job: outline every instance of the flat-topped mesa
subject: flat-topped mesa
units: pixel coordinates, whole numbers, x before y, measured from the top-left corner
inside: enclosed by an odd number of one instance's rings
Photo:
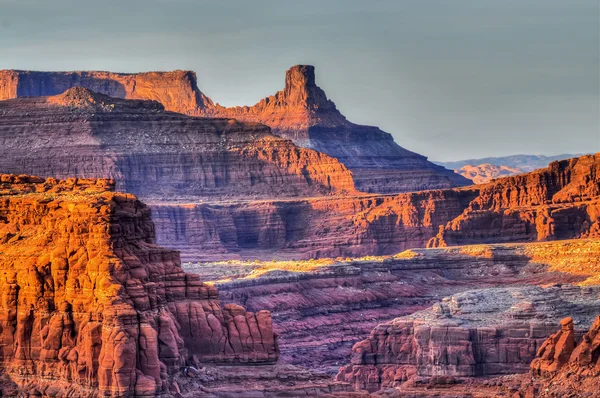
[[[428,161],[426,157],[407,150],[396,144],[392,136],[376,127],[359,125],[349,122],[337,109],[335,105],[316,84],[314,67],[309,65],[297,65],[287,70],[284,89],[252,106],[226,108],[215,104],[198,89],[196,75],[189,71],[153,72],[130,74],[94,71],[82,72],[40,72],[5,70],[0,72],[0,100],[26,96],[44,96],[60,94],[70,87],[80,86],[115,97],[133,99],[149,99],[161,102],[166,110],[198,116],[234,118],[242,121],[262,123],[272,128],[275,134],[293,141],[296,145],[317,150],[337,159],[352,171],[355,185],[360,191],[378,193],[392,193],[470,185],[470,180]]]
[[[114,178],[118,189],[139,195],[145,200],[158,201],[172,199],[187,201],[195,201],[200,199],[285,197],[330,195],[345,192],[355,193],[351,172],[336,159],[312,150],[298,147],[290,141],[273,135],[267,126],[250,122],[241,122],[231,119],[213,119],[194,117],[165,111],[163,105],[153,100],[129,100],[111,97],[80,87],[74,87],[58,95],[46,97],[26,97],[0,101],[0,139],[4,154],[0,161],[0,172],[38,175],[58,178],[79,177],[84,178],[107,177]]]
[[[192,115],[200,115],[204,109],[213,107],[212,101],[198,90],[196,74],[191,71],[152,72],[128,74],[99,71],[45,72],[16,70],[0,70],[0,101],[25,96],[51,96],[60,94],[72,87],[80,86],[113,97],[129,99],[141,99],[154,100],[163,104],[167,110]]]
[[[177,390],[171,378],[182,366],[206,363],[236,363],[241,364],[272,363],[278,359],[278,349],[269,311],[250,313],[238,305],[220,305],[216,288],[202,284],[198,277],[182,271],[178,252],[154,245],[154,226],[150,218],[150,209],[132,195],[113,192],[106,180],[80,180],[58,181],[24,176],[0,175],[0,344],[3,348],[0,360],[1,386],[3,392],[29,391],[44,396],[96,397],[163,396]]]

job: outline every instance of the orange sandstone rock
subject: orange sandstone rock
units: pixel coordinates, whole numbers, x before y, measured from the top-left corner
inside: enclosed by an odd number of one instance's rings
[[[44,395],[81,397],[100,396],[152,396],[178,389],[169,379],[182,366],[206,362],[229,363],[272,363],[278,359],[278,349],[269,312],[248,313],[240,306],[220,306],[216,288],[202,284],[198,277],[181,271],[179,253],[154,245],[154,226],[150,218],[150,209],[132,195],[112,192],[113,181],[74,179],[63,181],[24,176],[0,175],[0,369],[4,377],[3,391],[8,394],[12,390]]]

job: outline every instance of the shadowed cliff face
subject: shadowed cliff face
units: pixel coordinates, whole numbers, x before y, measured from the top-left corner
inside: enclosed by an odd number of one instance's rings
[[[376,127],[357,125],[348,121],[337,109],[335,105],[316,84],[314,67],[309,65],[297,65],[287,70],[284,89],[252,106],[226,108],[215,104],[198,89],[195,73],[189,71],[153,72],[134,74],[123,74],[107,72],[58,72],[0,71],[0,100],[26,96],[43,96],[59,94],[71,87],[80,86],[115,97],[135,99],[151,99],[161,102],[167,110],[197,116],[234,118],[242,121],[257,122],[270,126],[275,134],[291,140],[301,147],[311,148],[338,159],[352,171],[355,185],[360,190],[365,192],[386,193],[445,188],[468,185],[470,181],[442,167],[429,162],[425,157],[402,148],[395,143],[392,136]]]
[[[0,160],[0,171],[15,173],[24,173],[61,178],[74,177],[111,177],[117,181],[117,188],[140,195],[146,200],[197,200],[203,198],[240,198],[247,199],[264,197],[317,196],[343,192],[354,192],[351,173],[335,159],[315,151],[297,147],[288,141],[272,135],[266,126],[254,123],[243,123],[230,119],[214,119],[196,118],[164,111],[161,104],[153,101],[127,100],[116,99],[81,88],[73,88],[58,96],[21,98],[0,102],[0,141],[5,155]]]
[[[169,378],[186,365],[199,365],[206,362],[255,364],[275,362],[278,357],[278,349],[272,329],[271,315],[266,311],[250,313],[237,305],[220,306],[217,290],[200,282],[199,277],[183,273],[177,252],[154,245],[154,230],[149,208],[131,195],[112,192],[112,181],[72,179],[64,181],[23,176],[0,175],[0,330],[2,391],[8,394],[19,391],[48,396],[90,397],[95,396],[154,396],[175,391],[178,385]]]
[[[409,248],[429,246],[433,247],[485,243],[520,242],[600,237],[600,178],[598,172],[600,153],[554,163],[547,168],[525,175],[499,179],[492,183],[463,188],[417,192],[394,195],[366,195],[279,201],[252,201],[245,203],[214,203],[180,205],[161,204],[154,207],[158,236],[183,252],[185,260],[213,260],[218,258],[267,259],[303,259],[324,257],[377,255],[390,254]]]

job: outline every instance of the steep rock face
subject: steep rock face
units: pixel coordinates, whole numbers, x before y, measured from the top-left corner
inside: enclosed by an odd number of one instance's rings
[[[374,391],[383,388],[399,386],[408,381],[420,378],[445,377],[467,377],[522,373],[526,372],[537,351],[548,352],[548,343],[543,342],[553,329],[554,323],[572,310],[578,325],[587,325],[594,319],[599,300],[600,287],[586,288],[563,286],[543,287],[530,287],[470,291],[445,298],[428,310],[417,312],[376,327],[368,338],[353,347],[352,364],[342,368],[337,379],[353,383],[355,387]],[[584,334],[582,330],[575,332],[572,319],[564,322],[562,334],[549,338],[558,347],[551,353],[556,362],[565,364],[573,348],[576,335]]]
[[[0,70],[0,100],[10,99],[27,96],[54,96],[78,86],[113,97],[128,99],[155,100],[161,103],[167,110],[192,115],[198,115],[205,109],[213,107],[212,101],[199,91],[197,84],[197,79],[195,73],[190,71],[152,72],[131,74],[96,71],[46,72],[15,70]]]
[[[223,302],[241,304],[250,310],[269,309],[274,317],[274,327],[279,337],[283,362],[323,369],[334,374],[350,358],[352,345],[365,338],[378,325],[429,307],[444,297],[468,290],[502,286],[544,285],[550,283],[586,283],[600,265],[600,240],[574,240],[531,244],[489,245],[434,249],[414,249],[390,257],[354,259],[260,262],[229,261],[205,264],[184,264],[185,271],[199,274],[201,279],[216,284]],[[566,313],[581,314],[588,309],[573,299],[575,305],[565,305],[579,290],[553,288],[538,289],[520,298],[510,295],[498,304],[490,305],[484,315],[488,318],[499,312],[507,310],[509,302],[524,303],[530,298],[535,299],[530,309],[526,306],[515,312],[524,316],[496,326],[500,333],[489,336],[488,344],[501,341],[501,333],[516,322],[521,338],[529,331],[528,318],[550,322],[549,327],[535,330],[541,331],[535,344],[539,343],[554,330],[555,316],[561,318]],[[526,369],[537,348],[531,343],[532,351],[519,362],[506,363],[489,360],[487,365],[479,365],[478,369],[492,373],[517,365],[522,371]],[[460,299],[458,310],[470,313],[469,317],[478,317],[486,299],[485,292]],[[561,307],[566,311],[545,317],[544,312],[551,306]],[[591,313],[595,313],[596,299],[585,292],[590,299]],[[457,322],[462,318],[458,312],[449,321]]]
[[[527,174],[499,179],[493,182],[481,186],[479,195],[460,216],[445,225],[428,245],[438,246],[496,242],[565,239],[576,237],[600,237],[600,153],[552,163],[546,168]]]
[[[390,254],[413,247],[424,247],[430,238],[438,232],[439,226],[459,216],[477,194],[476,190],[459,190],[415,192],[391,196],[355,196],[277,201],[259,201],[243,203],[209,203],[182,205],[160,204],[153,206],[153,216],[156,223],[159,242],[167,242],[172,247],[182,251],[184,260],[213,260],[225,258],[262,259],[302,259],[326,257],[349,256],[355,257],[374,254]]]
[[[426,157],[407,150],[395,143],[392,136],[376,127],[359,125],[349,122],[337,109],[334,103],[328,99],[324,91],[316,85],[314,67],[309,65],[297,65],[287,70],[284,89],[252,106],[225,108],[218,105],[211,109],[207,110],[207,114],[263,123],[271,127],[275,134],[290,139],[298,145],[320,151],[337,158],[353,172],[356,187],[363,192],[380,193],[390,193],[444,188],[467,185],[470,181],[442,167],[429,162]]]
[[[299,146],[316,150],[338,159],[352,171],[356,188],[365,192],[388,193],[444,188],[467,185],[470,181],[442,167],[427,161],[425,157],[402,148],[395,143],[392,136],[376,127],[356,125],[350,122],[337,110],[335,105],[315,83],[314,66],[298,65],[286,71],[285,89],[251,107],[226,108],[215,104],[198,89],[195,73],[190,71],[156,72],[129,74],[91,71],[87,72],[39,72],[6,70],[0,72],[0,100],[26,96],[47,96],[59,94],[71,87],[80,86],[114,97],[134,99],[149,99],[159,101],[167,110],[197,116],[234,118],[243,121],[263,123],[271,127],[275,134],[291,140]]]
[[[489,164],[480,164],[478,165],[467,165],[463,166],[459,169],[455,170],[455,172],[471,180],[476,184],[480,184],[489,182],[494,179],[504,177],[525,173],[523,170],[506,166],[500,166]]]
[[[164,111],[162,105],[153,101],[125,100],[116,99],[81,88],[74,88],[54,97],[21,98],[0,102],[0,142],[4,155],[0,160],[0,172],[21,173],[60,178],[75,177],[110,177],[116,180],[118,189],[134,193],[149,201],[174,200],[198,200],[204,198],[254,198],[280,196],[316,196],[344,192],[354,192],[351,173],[335,159],[315,151],[297,147],[288,141],[272,135],[266,126],[227,119],[212,119],[196,118]]]
[[[553,163],[548,167],[525,175],[503,178],[490,183],[470,187],[389,195],[368,195],[281,201],[254,201],[242,203],[211,203],[156,206],[158,238],[183,251],[185,258],[191,260],[209,260],[222,255],[232,258],[253,259],[292,258],[301,259],[323,257],[375,255],[391,254],[408,248],[429,246],[434,247],[484,243],[542,241],[547,240],[600,237],[600,153]]]
[[[600,328],[600,317],[596,318],[587,332],[580,339],[573,331],[573,319],[569,316],[560,322],[561,329],[547,339],[537,352],[537,357],[531,362],[531,372],[534,380],[524,382],[522,392],[533,391],[536,397],[597,397],[600,386]]]
[[[35,395],[84,397],[97,396],[153,396],[177,391],[177,384],[170,377],[185,365],[198,365],[204,362],[233,363],[272,363],[278,359],[278,348],[269,311],[252,313],[235,304],[221,306],[216,288],[202,284],[197,275],[185,274],[181,268],[178,253],[155,245],[150,210],[133,196],[109,191],[114,183],[107,180],[70,179],[65,181],[13,175],[0,175],[0,342],[1,349],[0,369],[4,394],[23,390]]]

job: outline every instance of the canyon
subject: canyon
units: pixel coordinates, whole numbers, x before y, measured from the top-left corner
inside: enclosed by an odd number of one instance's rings
[[[153,208],[159,239],[180,250],[185,261],[208,261],[221,258],[258,259],[305,259],[325,257],[360,257],[366,255],[386,255],[417,247],[438,247],[484,243],[525,242],[600,236],[600,153],[553,163],[547,167],[527,174],[499,179],[493,182],[469,187],[388,195],[351,195],[305,199],[235,203],[209,202],[181,205],[158,204]]]
[[[377,128],[350,123],[317,85],[313,67],[298,65],[287,71],[284,90],[250,107],[224,108],[200,92],[195,74],[187,71],[141,73],[0,71],[0,147],[0,226],[0,386],[7,395],[28,391],[40,396],[356,396],[464,396],[465,392],[487,396],[531,397],[533,393],[568,394],[567,388],[587,394],[596,386],[600,248],[600,153],[557,161],[537,170],[467,186],[464,179],[395,144],[391,136]]]
[[[0,161],[0,172],[39,175],[45,177],[115,178],[118,190],[134,193],[153,208],[158,243],[181,251],[184,261],[209,261],[219,259],[300,259],[391,254],[414,247],[594,237],[599,235],[598,154],[552,163],[550,167],[473,186],[394,194],[371,194],[360,192],[354,181],[354,172],[335,158],[314,150],[300,147],[271,133],[269,127],[252,122],[220,118],[193,117],[168,111],[157,101],[112,98],[80,87],[50,97],[18,97],[27,94],[40,94],[81,83],[122,96],[172,97],[171,107],[176,108],[187,96],[171,95],[196,80],[193,75],[173,72],[174,77],[164,76],[163,90],[151,89],[157,76],[137,82],[138,75],[121,75],[124,91],[110,91],[100,82],[118,78],[109,74],[79,73],[69,74],[5,73],[24,85],[4,85],[4,97],[15,94],[18,98],[0,101],[0,139],[5,155]],[[294,67],[288,74],[288,88],[280,95],[294,103],[325,96],[314,83],[314,68]],[[299,95],[299,85],[313,94]],[[205,101],[207,108],[225,110]],[[184,74],[188,82],[178,84]]]
[[[241,121],[262,123],[270,127],[275,135],[292,140],[296,145],[316,150],[337,159],[352,171],[354,184],[361,192],[390,193],[452,187],[470,184],[469,180],[429,161],[423,156],[407,150],[395,143],[391,135],[373,126],[362,126],[349,122],[316,84],[314,67],[309,65],[295,65],[287,71],[284,90],[262,100],[254,106],[227,108],[214,103],[198,89],[196,73],[189,71],[155,72],[131,74],[92,71],[84,72],[45,72],[10,70],[0,71],[0,101],[25,96],[54,96],[74,87],[79,86],[114,97],[129,99],[156,100],[162,104],[166,110],[194,116],[204,116],[214,118],[233,118]]]

